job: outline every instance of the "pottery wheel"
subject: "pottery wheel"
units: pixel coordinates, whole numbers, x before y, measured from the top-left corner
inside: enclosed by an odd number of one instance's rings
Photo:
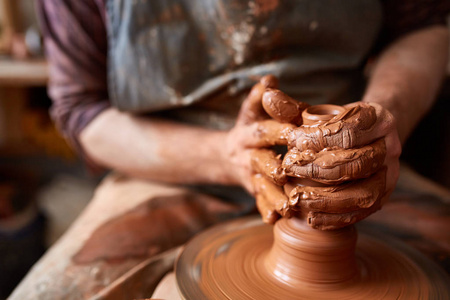
[[[431,261],[415,250],[402,243],[377,233],[368,233],[367,229],[359,230],[355,253],[359,274],[347,282],[339,284],[289,284],[285,274],[281,272],[275,276],[268,271],[266,258],[273,243],[273,226],[263,224],[259,217],[250,217],[232,221],[212,228],[198,235],[188,243],[175,264],[175,271],[178,289],[182,298],[187,299],[381,299],[450,299],[449,278],[447,274]]]

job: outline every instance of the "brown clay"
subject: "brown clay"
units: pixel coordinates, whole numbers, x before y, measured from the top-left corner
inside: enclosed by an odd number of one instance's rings
[[[272,184],[268,179],[263,176],[259,175],[255,175],[253,178],[253,183],[255,187],[256,191],[257,197],[261,197],[257,203],[258,208],[264,221],[267,223],[273,224],[279,217],[273,215],[273,212],[277,212],[281,216],[286,217],[290,217],[293,210],[289,204],[288,198],[285,193],[283,189],[279,186]]]
[[[272,274],[279,280],[291,286],[299,286],[307,284],[314,285],[332,285],[345,283],[355,278],[358,274],[356,260],[353,254],[355,250],[356,240],[356,232],[354,227],[347,227],[339,230],[331,231],[320,231],[312,229],[308,226],[300,218],[291,218],[289,219],[283,219],[276,223],[274,227],[274,242],[272,247],[265,259],[267,271]]]
[[[256,219],[241,219],[211,229],[198,236],[188,243],[175,265],[178,289],[183,299],[259,299],[365,299],[448,299],[450,293],[447,286],[448,276],[425,258],[392,240],[384,241],[385,237],[374,238],[364,233],[359,235],[356,242],[356,232],[352,226],[336,231],[317,231],[301,223],[281,218],[274,227],[262,223]],[[276,246],[281,244],[281,249]]]
[[[365,103],[360,104],[337,115],[325,122],[321,119],[318,123],[302,126],[292,131],[289,140],[290,147],[295,147],[302,151],[307,150],[320,151],[325,148],[332,147],[337,147],[345,149],[349,149],[361,147],[360,142],[366,140],[359,138],[371,130],[377,119],[375,108]],[[325,116],[329,117],[334,114],[331,110],[328,114],[321,109],[321,117]]]
[[[380,139],[369,145],[356,149],[346,149],[326,148],[318,152],[309,149],[302,151],[296,148],[290,149],[283,160],[283,166],[287,175],[295,177],[306,178],[329,184],[333,184],[367,177],[379,170],[382,166],[385,158],[386,150],[384,139]]]
[[[248,141],[244,141],[244,143],[247,142],[254,147],[267,147],[275,145],[287,145],[289,136],[290,136],[295,126],[291,124],[281,124],[273,120],[264,120],[249,126],[248,125],[248,130],[250,130],[254,136],[258,143],[252,143]]]
[[[325,123],[331,119],[335,116],[345,112],[344,108],[340,106],[328,104],[324,104],[320,105],[316,105],[311,107],[306,108],[302,113],[303,125],[319,125]]]
[[[266,135],[266,131],[274,134],[278,133],[279,137],[294,136],[300,139],[302,135],[309,138],[303,140],[316,146],[306,149],[299,149],[297,141],[289,141],[288,150],[281,165],[280,158],[273,150],[266,149],[254,151],[252,162],[253,169],[256,174],[260,174],[270,180],[254,180],[258,208],[265,222],[272,224],[281,216],[286,217],[291,216],[295,212],[303,217],[313,228],[324,229],[337,229],[354,223],[366,217],[380,208],[380,203],[385,191],[385,172],[383,165],[386,153],[385,139],[376,140],[369,144],[354,148],[342,148],[335,144],[330,146],[322,143],[318,143],[316,138],[331,135],[330,127],[347,128],[347,133],[351,132],[361,135],[360,131],[370,129],[376,121],[373,108],[369,105],[362,104],[348,109],[333,105],[320,105],[310,107],[303,111],[304,125],[282,131],[273,129],[269,126],[264,126],[265,130],[258,131],[262,135]],[[273,99],[281,107],[286,96],[277,92]],[[350,137],[336,129],[334,138],[330,140],[335,142],[342,138]],[[285,140],[276,141],[276,135],[268,138],[275,143],[281,143]],[[276,185],[284,187],[285,196],[280,190]],[[275,122],[269,119],[265,122]],[[289,194],[295,188],[294,194]],[[307,134],[315,132],[313,136]],[[280,115],[286,116],[284,112]]]
[[[198,252],[190,253],[189,244],[185,250],[195,272],[192,276],[197,285],[193,289],[192,282],[183,285],[183,277],[189,277],[189,271],[177,271],[178,285],[182,295],[197,299],[410,299],[421,299],[442,293],[448,295],[448,288],[436,289],[425,274],[423,269],[399,252],[376,240],[366,237],[356,246],[357,234],[353,225],[345,227],[362,219],[380,208],[380,199],[384,196],[386,171],[382,166],[385,158],[386,147],[383,139],[375,141],[368,145],[357,145],[358,137],[372,128],[377,120],[373,106],[362,104],[347,110],[338,106],[324,105],[310,107],[303,111],[303,125],[290,131],[288,150],[281,169],[278,158],[272,150],[260,151],[253,161],[254,169],[260,174],[254,177],[258,208],[265,222],[274,223],[273,237],[269,226],[256,226],[210,231],[208,243],[197,237]],[[301,123],[300,111],[294,100],[276,90],[267,90],[264,94],[263,103],[269,115],[281,122]],[[290,178],[283,188],[272,183],[283,183],[284,178],[283,169]]]
[[[239,113],[238,121],[245,124],[249,124],[255,121],[263,120],[267,118],[267,114],[262,105],[261,104],[261,100],[266,89],[271,88],[278,88],[278,80],[275,76],[271,75],[266,75],[261,78],[260,81],[253,86],[248,95],[246,101],[243,102],[242,107]]]
[[[368,178],[355,181],[335,186],[311,187],[312,186],[295,185],[289,194],[289,205],[293,210],[310,211],[323,211],[325,208],[328,213],[341,213],[350,212],[362,208],[368,208],[383,195],[385,188],[385,179],[386,174],[384,170]]]
[[[275,89],[266,89],[263,95],[262,104],[266,112],[274,119],[280,122],[285,123],[289,123],[298,125],[302,125],[302,111],[309,106],[307,103],[299,102],[293,99],[279,90]]]
[[[291,178],[284,190],[289,197],[288,215],[295,215],[307,221],[310,226],[316,229],[329,230],[340,228],[356,223],[379,209],[381,200],[385,191],[386,171],[383,165],[386,153],[385,139],[380,139],[368,145],[354,148],[346,148],[340,147],[335,144],[325,144],[320,139],[334,134],[336,138],[348,138],[348,134],[338,135],[342,128],[347,128],[345,132],[349,133],[360,134],[360,131],[369,129],[377,121],[372,106],[363,104],[347,110],[342,107],[331,105],[320,105],[307,108],[303,113],[303,125],[293,131],[308,133],[314,132],[314,138],[302,141],[301,146],[316,144],[315,146],[302,150],[298,149],[299,143],[290,143],[288,152],[285,156],[282,165],[285,171],[286,175],[299,178],[294,183]],[[340,145],[352,143],[341,141]]]
[[[252,156],[252,166],[254,170],[258,173],[263,175],[271,179],[278,185],[283,185],[287,182],[287,178],[284,170],[281,165],[280,155],[277,155],[274,151],[267,149],[258,149],[253,151]]]

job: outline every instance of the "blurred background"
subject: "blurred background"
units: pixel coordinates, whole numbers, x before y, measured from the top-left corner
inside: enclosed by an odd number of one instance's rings
[[[0,0],[0,299],[5,299],[34,263],[64,232],[89,201],[100,178],[88,173],[84,166],[57,131],[50,120],[48,113],[51,102],[46,93],[46,86],[48,79],[47,67],[43,54],[43,47],[32,0]],[[399,186],[406,189],[420,189],[425,187],[434,191],[450,204],[450,83],[450,66],[448,75],[435,105],[429,115],[425,118],[405,145],[401,159],[402,163]]]
[[[48,79],[47,65],[43,57],[42,42],[34,10],[34,0],[0,0],[0,299],[5,299],[34,263],[45,251],[64,232],[90,199],[99,179],[88,174],[84,167],[52,124],[48,112],[51,102],[46,93],[46,86]]]

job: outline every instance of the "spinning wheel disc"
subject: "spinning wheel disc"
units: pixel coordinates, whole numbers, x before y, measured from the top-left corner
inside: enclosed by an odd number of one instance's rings
[[[359,275],[347,282],[338,284],[329,284],[305,282],[304,284],[290,285],[284,274],[269,273],[265,259],[273,243],[273,227],[262,223],[259,217],[249,217],[236,220],[216,226],[195,237],[188,243],[175,264],[175,274],[180,295],[185,299],[450,299],[449,282],[448,275],[431,261],[415,250],[397,241],[377,233],[368,233],[367,229],[360,230],[356,247],[356,258],[358,265]]]

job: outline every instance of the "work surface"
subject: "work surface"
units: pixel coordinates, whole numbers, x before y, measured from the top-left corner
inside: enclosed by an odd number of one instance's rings
[[[450,205],[443,199],[437,196],[424,193],[420,193],[397,189],[391,197],[390,202],[380,211],[369,217],[362,225],[371,227],[388,235],[396,238],[401,241],[418,250],[430,258],[443,268],[450,274]]]
[[[377,231],[394,238],[414,248],[433,260],[437,264],[450,274],[450,218],[450,210],[449,199],[443,194],[432,193],[423,188],[426,184],[410,188],[406,185],[399,184],[390,201],[383,209],[362,222],[359,226],[368,227],[372,230]],[[106,290],[102,291],[101,299],[120,299],[120,295],[133,295],[136,288],[146,284],[149,293],[146,297],[150,296],[161,278],[172,269],[173,263],[181,248],[173,249],[146,261],[137,266],[120,278]]]

